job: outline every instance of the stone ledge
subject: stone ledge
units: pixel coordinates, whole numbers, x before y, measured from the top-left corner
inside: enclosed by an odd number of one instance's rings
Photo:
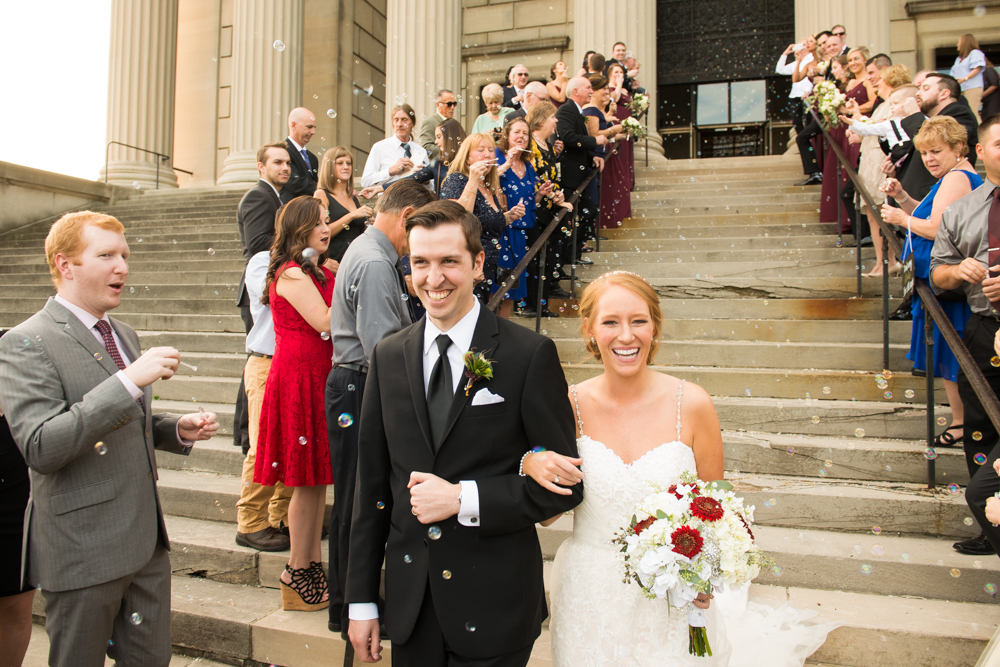
[[[474,57],[494,55],[504,53],[514,53],[532,51],[555,50],[559,51],[568,50],[570,38],[566,36],[556,38],[521,40],[489,44],[476,44],[462,48],[462,59],[466,60]]]

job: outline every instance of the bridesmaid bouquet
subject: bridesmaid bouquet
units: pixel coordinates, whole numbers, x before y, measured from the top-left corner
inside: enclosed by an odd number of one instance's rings
[[[645,94],[636,92],[632,94],[630,101],[628,102],[627,106],[634,116],[639,116],[648,109],[649,102],[648,98]]]
[[[622,120],[622,125],[630,135],[638,140],[644,140],[648,135],[648,131],[646,127],[633,118],[629,117]]]
[[[846,101],[846,97],[832,81],[822,81],[815,86],[811,95],[806,98],[809,103],[815,105],[821,116],[826,122],[827,128],[837,127],[840,123],[839,116],[840,109]]]
[[[688,610],[690,653],[698,657],[711,656],[703,611],[692,604],[700,593],[710,593],[713,588],[740,587],[752,581],[767,562],[762,550],[756,545],[751,529],[754,507],[743,507],[743,499],[735,496],[732,485],[722,479],[707,485],[690,472],[681,474],[681,482],[664,490],[657,488],[639,503],[627,527],[617,534],[612,543],[619,545],[624,556],[624,583],[638,583],[647,599],[666,599],[671,607]]]

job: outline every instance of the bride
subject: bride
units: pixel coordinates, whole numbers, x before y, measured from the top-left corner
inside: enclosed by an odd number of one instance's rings
[[[649,368],[659,343],[662,319],[657,292],[641,277],[630,272],[614,271],[597,278],[583,293],[580,310],[587,349],[603,365],[605,373],[569,388],[576,414],[580,460],[550,452],[531,453],[523,461],[523,471],[553,493],[570,494],[567,488],[586,478],[584,501],[575,509],[573,536],[559,547],[552,572],[550,624],[553,662],[556,667],[579,667],[628,664],[654,667],[764,665],[770,667],[801,666],[837,624],[802,625],[807,616],[786,605],[777,610],[746,601],[746,590],[700,596],[694,604],[705,610],[712,657],[699,658],[689,655],[687,613],[669,608],[665,600],[646,600],[637,584],[623,582],[623,564],[617,548],[609,544],[653,484],[664,487],[677,483],[682,472],[690,471],[706,482],[724,478],[723,446],[719,422],[710,396],[700,387]]]

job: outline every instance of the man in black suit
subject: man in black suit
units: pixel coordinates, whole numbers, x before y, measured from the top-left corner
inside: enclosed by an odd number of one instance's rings
[[[480,222],[455,201],[438,201],[419,208],[406,222],[413,283],[428,316],[377,344],[372,356],[363,403],[355,506],[351,538],[347,598],[350,605],[350,637],[358,657],[366,663],[380,659],[377,600],[383,557],[385,562],[385,619],[395,667],[455,665],[525,666],[546,614],[541,552],[534,524],[569,510],[582,500],[582,485],[571,486],[572,495],[554,495],[518,472],[523,455],[537,445],[576,457],[575,428],[565,380],[553,341],[483,310],[474,295],[474,278],[484,265]],[[484,355],[492,365],[492,377],[466,377],[462,362],[467,349]]]
[[[532,81],[526,85],[523,94],[523,102],[518,109],[506,116],[504,120],[504,126],[517,119],[526,119],[528,113],[538,102],[550,101],[546,86],[542,82],[536,81]]]
[[[607,137],[600,135],[593,137],[589,135],[582,112],[582,106],[588,103],[593,93],[592,83],[585,77],[573,77],[567,84],[566,94],[567,100],[556,112],[557,124],[556,136],[564,145],[561,161],[562,187],[568,193],[575,191],[585,178],[591,164],[603,170],[603,158],[591,155],[591,151],[607,143]],[[595,226],[598,211],[596,203],[583,193],[576,208],[579,213],[577,240],[577,264],[592,264],[591,260],[581,257],[580,251],[587,235]]]
[[[290,161],[285,142],[263,145],[257,152],[257,167],[261,179],[242,198],[237,210],[237,224],[245,266],[239,284],[237,301],[248,336],[253,325],[248,293],[245,285],[246,265],[253,256],[259,252],[269,250],[275,235],[275,214],[282,203],[280,196],[290,177]],[[234,445],[241,447],[245,456],[249,449],[249,420],[245,387],[241,376],[234,412]],[[251,546],[273,548],[287,542],[287,537],[276,536],[275,531],[256,531],[263,534],[237,535]],[[244,492],[249,492],[248,487],[243,487]]]
[[[526,67],[522,64],[517,64],[512,69],[509,76],[509,85],[504,87],[504,100],[502,106],[515,109],[519,109],[524,100],[525,87],[527,86],[529,73]]]
[[[291,176],[281,195],[284,204],[301,195],[312,196],[317,188],[319,163],[316,155],[308,151],[305,147],[316,132],[316,119],[310,110],[300,107],[291,110],[288,118],[289,136],[284,143],[291,159]]]

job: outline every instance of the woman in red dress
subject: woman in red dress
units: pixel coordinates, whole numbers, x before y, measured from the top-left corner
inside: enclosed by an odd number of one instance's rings
[[[326,496],[326,486],[333,483],[324,406],[325,382],[331,367],[330,314],[334,276],[324,265],[330,240],[329,215],[317,199],[301,195],[284,206],[276,213],[276,237],[272,247],[263,300],[271,308],[276,340],[275,352],[266,383],[260,421],[259,442],[253,481],[270,487],[279,481],[293,490],[288,510],[291,543],[289,561],[279,579],[284,610],[316,611],[329,606],[327,579],[322,564],[320,543]]]
[[[623,220],[631,217],[631,204],[630,195],[633,185],[633,149],[631,140],[625,133],[615,138],[615,144],[609,144],[604,168],[600,176],[600,229],[617,229]],[[618,122],[632,115],[627,106],[630,97],[623,87],[625,74],[622,66],[616,63],[608,69],[608,95],[610,102],[610,118]],[[613,147],[617,147],[616,151],[612,154]]]
[[[866,76],[865,65],[868,58],[867,48],[861,47],[830,61],[839,85],[846,92],[847,101],[845,106],[850,110],[857,108],[861,114],[870,115],[877,96]],[[828,150],[824,156],[823,183],[821,197],[820,222],[837,223],[837,158],[833,150]],[[854,169],[858,168],[860,153],[860,145],[848,143],[845,124],[830,129],[831,139],[837,143]],[[851,214],[845,206],[841,218],[841,233],[851,233]],[[846,184],[848,180],[847,172],[841,169],[841,185]]]

